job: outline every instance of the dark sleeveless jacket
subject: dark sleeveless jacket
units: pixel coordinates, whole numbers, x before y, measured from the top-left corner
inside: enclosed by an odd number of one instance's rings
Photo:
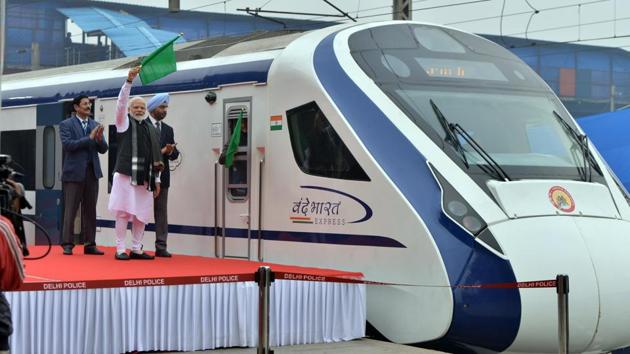
[[[140,122],[132,118],[128,117],[129,123],[129,127],[126,131],[117,133],[118,150],[116,164],[114,170],[119,173],[129,176],[133,176],[132,173],[132,124],[136,126],[138,143],[137,146],[137,156],[141,164],[145,168],[137,170],[137,177],[136,181],[139,186],[147,182],[151,182],[149,173],[153,168],[153,163],[155,159],[152,151],[150,135],[154,129],[148,118]],[[161,160],[161,155],[157,158]]]

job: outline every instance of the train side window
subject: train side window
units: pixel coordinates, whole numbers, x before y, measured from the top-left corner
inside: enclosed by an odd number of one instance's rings
[[[370,179],[358,163],[315,102],[311,102],[287,111],[287,118],[291,143],[294,156],[298,165],[303,172],[312,175],[332,178],[352,180],[369,181]]]
[[[36,152],[36,129],[23,130],[5,131],[0,132],[0,153],[11,155],[13,163],[9,166],[23,175],[16,179],[23,184],[26,190],[35,190]]]
[[[42,179],[44,188],[48,189],[52,189],[55,184],[55,157],[56,153],[55,149],[56,141],[56,134],[55,130],[53,126],[46,126],[43,131],[43,179]]]
[[[246,200],[248,196],[248,131],[248,112],[246,106],[237,105],[232,107],[228,110],[226,119],[228,130],[225,136],[225,141],[226,147],[230,141],[241,113],[243,111],[243,116],[239,136],[239,144],[232,165],[227,172],[227,195],[230,200],[239,201]]]

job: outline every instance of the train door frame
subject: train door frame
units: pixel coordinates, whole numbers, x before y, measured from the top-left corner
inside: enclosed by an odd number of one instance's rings
[[[244,183],[229,183],[236,179],[242,179],[243,175],[238,173],[239,169],[234,165],[229,169],[224,167],[221,179],[221,226],[221,258],[234,258],[251,259],[251,197],[252,187],[251,182],[252,168],[251,164],[252,158],[251,144],[252,140],[252,97],[237,97],[222,100],[223,106],[222,116],[223,132],[223,144],[224,148],[228,145],[232,135],[234,126],[231,121],[236,122],[240,114],[239,110],[243,108],[245,113],[243,119],[247,123],[246,144],[241,141],[234,159],[235,163],[239,163],[242,171],[243,166],[246,172]],[[247,248],[245,255],[242,248],[242,239],[246,240]],[[247,234],[243,237],[243,226]],[[245,189],[245,196],[239,194]],[[234,217],[234,212],[238,213],[238,217]]]
[[[62,238],[63,202],[63,192],[61,179],[63,163],[63,148],[60,138],[59,124],[68,117],[68,100],[61,100],[57,102],[37,105],[36,112],[35,186],[36,194],[36,204],[38,220],[47,231],[53,244],[60,243]],[[35,244],[46,243],[42,231],[35,229]]]
[[[37,214],[40,219],[46,219],[45,211],[56,207],[55,228],[50,221],[43,226],[47,227],[53,243],[58,243],[62,242],[63,224],[63,218],[65,205],[63,199],[63,182],[61,181],[63,165],[63,148],[60,138],[60,131],[59,124],[64,120],[71,117],[73,110],[72,99],[65,99],[52,103],[37,105],[36,130],[36,155],[35,182]],[[51,144],[45,138],[50,135],[53,131],[54,146],[53,167],[54,176],[47,176],[48,180],[53,177],[52,184],[45,180],[46,171],[51,169],[44,164],[51,159],[46,157]],[[81,225],[80,206],[75,217],[73,235],[79,235],[79,241],[82,241],[84,236],[80,235]],[[36,243],[43,243],[41,232],[36,229]],[[97,97],[89,97],[92,107],[92,114],[94,111],[94,104]]]

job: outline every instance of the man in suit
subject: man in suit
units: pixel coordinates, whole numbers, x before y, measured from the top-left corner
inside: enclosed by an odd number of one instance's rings
[[[74,112],[71,117],[66,119],[60,123],[59,127],[64,156],[63,160],[62,177],[64,201],[65,206],[64,211],[62,242],[63,255],[72,255],[74,246],[73,237],[74,222],[79,203],[82,207],[81,220],[82,233],[85,237],[84,254],[95,255],[103,255],[104,253],[96,247],[95,239],[96,227],[96,206],[98,194],[98,179],[103,176],[101,169],[98,153],[104,154],[109,148],[103,135],[104,127],[90,118],[92,105],[88,97],[83,94],[73,99]]]
[[[172,257],[171,253],[167,249],[168,225],[168,192],[170,184],[170,176],[169,161],[177,159],[179,155],[174,138],[174,131],[172,127],[162,121],[167,116],[168,105],[170,99],[168,93],[160,93],[152,98],[147,105],[151,122],[156,128],[160,136],[160,145],[164,169],[161,174],[161,188],[160,193],[154,201],[154,216],[156,228],[155,256],[160,257]]]

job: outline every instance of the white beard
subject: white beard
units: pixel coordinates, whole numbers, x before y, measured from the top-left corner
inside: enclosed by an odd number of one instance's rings
[[[131,114],[130,114],[132,118],[133,118],[137,121],[141,121],[145,119],[147,116],[146,112],[145,114],[141,115],[142,116],[138,116]]]

